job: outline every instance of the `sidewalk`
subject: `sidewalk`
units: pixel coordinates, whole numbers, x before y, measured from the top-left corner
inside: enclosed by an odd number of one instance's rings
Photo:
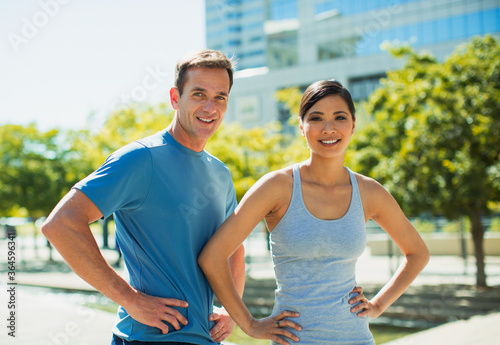
[[[442,345],[446,344],[461,345],[498,345],[500,342],[500,313],[496,313],[488,315],[477,316],[465,321],[457,321],[449,323],[424,331],[413,334],[397,340],[386,343],[383,345]]]
[[[12,331],[3,326],[0,335],[0,343],[6,345],[30,345],[34,344],[47,345],[88,345],[111,344],[111,329],[116,315],[110,313],[72,304],[63,299],[48,295],[42,296],[33,295],[25,291],[22,286],[17,286],[17,300],[15,332],[15,337],[11,337],[6,333]],[[2,319],[5,320],[5,313],[2,311]],[[5,297],[2,292],[2,300],[5,301]]]
[[[0,335],[0,344],[26,345],[30,344],[51,345],[89,345],[110,344],[111,330],[115,318],[114,314],[85,307],[62,298],[56,294],[33,294],[31,289],[22,285],[52,287],[80,291],[96,291],[66,267],[57,251],[52,252],[55,263],[47,267],[48,251],[43,238],[38,238],[39,244],[36,257],[31,247],[30,239],[19,239],[17,259],[19,269],[16,273],[17,288],[16,303],[16,338],[7,336],[9,329],[4,327]],[[487,316],[477,316],[465,321],[453,322],[408,336],[388,345],[450,344],[458,345],[491,344],[499,339],[500,312]],[[413,285],[462,284],[472,285],[475,281],[475,267],[473,258],[469,258],[465,267],[462,258],[446,256],[444,257],[432,257],[429,264]],[[357,266],[358,285],[385,283],[391,275],[391,268],[395,269],[397,263],[394,257],[392,264],[387,257],[371,256],[367,250],[361,257]],[[258,234],[248,239],[245,244],[249,260],[247,267],[247,274],[254,279],[263,279],[274,278],[271,260],[266,248],[266,238]],[[500,257],[487,257],[486,268],[489,286],[500,286]],[[0,272],[2,288],[0,292],[0,300],[6,306],[9,299],[6,282],[7,272]],[[110,263],[115,262],[118,256],[114,250],[103,250],[103,254]],[[8,326],[8,310],[2,306],[0,316]],[[5,243],[0,242],[2,256]],[[125,276],[124,270],[119,268],[118,273]]]

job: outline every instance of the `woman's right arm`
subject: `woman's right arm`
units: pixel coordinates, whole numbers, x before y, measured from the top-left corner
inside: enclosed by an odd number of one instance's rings
[[[247,192],[234,212],[222,225],[206,245],[199,256],[198,261],[216,295],[227,311],[244,332],[255,338],[273,340],[281,344],[289,344],[277,335],[282,335],[298,341],[297,337],[282,327],[292,327],[297,330],[301,330],[300,326],[290,320],[283,320],[287,317],[297,317],[298,313],[286,311],[272,318],[254,319],[235,288],[232,278],[228,260],[234,252],[263,218],[279,209],[283,196],[283,192],[287,190],[285,180],[286,178],[282,172],[274,172],[263,177]]]

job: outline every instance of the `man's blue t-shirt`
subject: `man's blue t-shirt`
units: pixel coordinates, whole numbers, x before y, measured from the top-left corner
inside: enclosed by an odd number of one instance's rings
[[[112,331],[117,335],[127,340],[185,342],[199,344],[214,344],[208,332],[214,323],[207,321],[213,307],[213,292],[197,262],[198,256],[205,244],[236,206],[236,196],[229,170],[223,163],[205,151],[195,152],[180,144],[165,130],[154,135],[132,143],[113,153],[99,169],[75,185],[96,205],[105,217],[114,214],[117,238],[129,276],[129,284],[136,289],[153,296],[186,300],[189,304],[189,308],[177,308],[187,319],[189,324],[176,331],[169,325],[169,333],[164,336],[158,328],[146,326],[132,319],[121,306],[118,311],[118,320]]]

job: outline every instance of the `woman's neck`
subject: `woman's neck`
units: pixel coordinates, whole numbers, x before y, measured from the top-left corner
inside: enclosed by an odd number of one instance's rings
[[[326,186],[331,186],[345,182],[346,174],[346,170],[344,167],[344,157],[329,158],[319,157],[312,155],[309,159],[302,164],[302,170],[305,174],[304,177],[319,184]]]

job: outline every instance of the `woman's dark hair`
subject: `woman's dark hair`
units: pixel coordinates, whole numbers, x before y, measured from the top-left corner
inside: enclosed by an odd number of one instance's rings
[[[227,70],[229,77],[229,90],[231,89],[233,82],[233,72],[235,68],[235,63],[233,59],[228,57],[219,51],[209,50],[202,50],[193,52],[180,59],[177,63],[175,71],[175,84],[178,89],[180,94],[182,94],[184,85],[186,81],[186,73],[189,68],[199,67],[204,68],[222,68]]]
[[[354,121],[355,119],[355,109],[353,101],[351,96],[348,90],[339,82],[335,80],[325,80],[321,81],[318,81],[310,85],[305,91],[301,100],[299,114],[302,121],[306,113],[320,100],[329,95],[338,95],[346,102],[350,112]]]

